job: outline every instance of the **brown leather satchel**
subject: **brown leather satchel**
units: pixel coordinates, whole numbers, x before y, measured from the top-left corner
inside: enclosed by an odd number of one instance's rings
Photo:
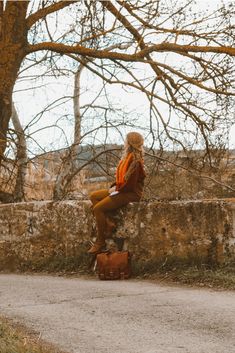
[[[109,252],[101,253],[97,255],[97,269],[98,275],[101,280],[106,280],[125,279],[129,278],[131,274],[131,256],[129,252],[130,251],[119,251],[115,252]]]

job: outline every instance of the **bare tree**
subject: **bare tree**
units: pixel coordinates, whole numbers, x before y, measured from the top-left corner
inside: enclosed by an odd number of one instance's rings
[[[77,171],[81,168],[77,166],[78,152],[79,147],[81,140],[85,137],[81,135],[82,122],[82,118],[84,114],[93,109],[96,99],[99,98],[99,93],[93,101],[88,107],[81,107],[80,99],[81,97],[81,74],[84,68],[88,67],[89,68],[88,64],[94,62],[96,58],[90,59],[84,59],[79,57],[75,57],[75,60],[79,61],[79,65],[77,70],[74,76],[74,92],[73,101],[74,123],[74,138],[73,143],[70,148],[67,149],[67,153],[63,158],[63,162],[56,180],[54,192],[54,198],[59,199],[63,198],[66,194],[66,190],[75,176],[77,175]],[[124,45],[114,45],[107,48],[108,51],[119,48],[127,50],[131,43]],[[111,110],[111,107],[99,106],[98,108],[105,112],[105,116],[107,111]],[[109,119],[105,117],[107,125]],[[82,114],[81,109],[85,108],[85,110]],[[102,89],[104,89],[104,84]],[[86,135],[89,133],[87,131]]]
[[[234,26],[231,21],[234,14],[233,1],[228,1],[212,11],[196,13],[192,0],[184,0],[180,2],[173,0],[166,2],[162,0],[108,1],[101,0],[65,1],[42,0],[38,2],[32,1],[0,1],[0,132],[0,160],[2,160],[6,145],[7,130],[12,113],[12,93],[19,69],[25,58],[40,51],[50,51],[62,55],[72,53],[86,59],[96,58],[101,60],[89,65],[90,69],[111,83],[118,83],[142,91],[149,97],[150,107],[149,127],[154,139],[167,138],[174,140],[183,145],[185,137],[189,134],[194,138],[193,144],[203,139],[208,151],[213,141],[213,135],[218,125],[229,124],[233,118],[233,98],[235,94],[232,90],[235,51],[234,44]],[[126,69],[127,78],[110,76],[107,66],[111,64]],[[139,75],[135,69],[128,67],[127,62],[149,67],[148,77]],[[107,50],[111,43],[126,43],[133,42],[132,47],[124,53],[119,49]],[[66,10],[70,5],[73,10],[74,23],[65,23],[60,27],[61,15],[67,20]],[[161,111],[160,104],[167,108],[167,113]],[[105,71],[99,71],[105,61]],[[177,116],[179,123],[177,127],[174,121]]]
[[[74,95],[73,99],[74,113],[74,140],[72,146],[68,150],[63,162],[59,173],[56,180],[54,191],[54,199],[61,199],[64,195],[64,189],[68,182],[68,180],[74,172],[76,159],[78,152],[78,147],[80,143],[81,137],[81,122],[80,99],[80,81],[81,73],[84,68],[84,65],[80,64],[74,76]]]

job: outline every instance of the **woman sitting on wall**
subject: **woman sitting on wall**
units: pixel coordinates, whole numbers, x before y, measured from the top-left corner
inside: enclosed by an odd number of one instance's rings
[[[110,211],[115,210],[126,205],[130,202],[136,202],[140,201],[143,191],[145,175],[143,157],[143,146],[144,140],[141,134],[137,132],[131,132],[127,134],[125,141],[123,156],[118,165],[116,173],[116,182],[111,185],[110,189],[103,189],[91,193],[90,198],[92,202],[94,214],[96,219],[97,229],[97,238],[95,243],[88,251],[89,254],[96,254],[105,249],[105,240],[110,234],[110,230],[115,226],[109,219],[106,213]]]

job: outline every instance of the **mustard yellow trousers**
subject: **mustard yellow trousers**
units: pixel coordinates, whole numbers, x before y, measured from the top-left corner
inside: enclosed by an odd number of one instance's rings
[[[90,199],[93,205],[93,209],[96,220],[97,230],[97,238],[96,242],[100,244],[105,244],[105,239],[107,236],[107,212],[115,210],[126,205],[130,202],[137,202],[141,199],[137,194],[133,192],[119,193],[115,195],[110,196],[108,189],[100,189],[102,190],[95,191],[90,194]]]

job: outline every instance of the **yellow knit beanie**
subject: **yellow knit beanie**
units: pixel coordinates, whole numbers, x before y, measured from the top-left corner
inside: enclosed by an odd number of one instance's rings
[[[143,136],[140,133],[136,132],[131,132],[127,134],[126,138],[129,145],[138,150],[141,151],[141,147],[143,146],[144,140]]]

